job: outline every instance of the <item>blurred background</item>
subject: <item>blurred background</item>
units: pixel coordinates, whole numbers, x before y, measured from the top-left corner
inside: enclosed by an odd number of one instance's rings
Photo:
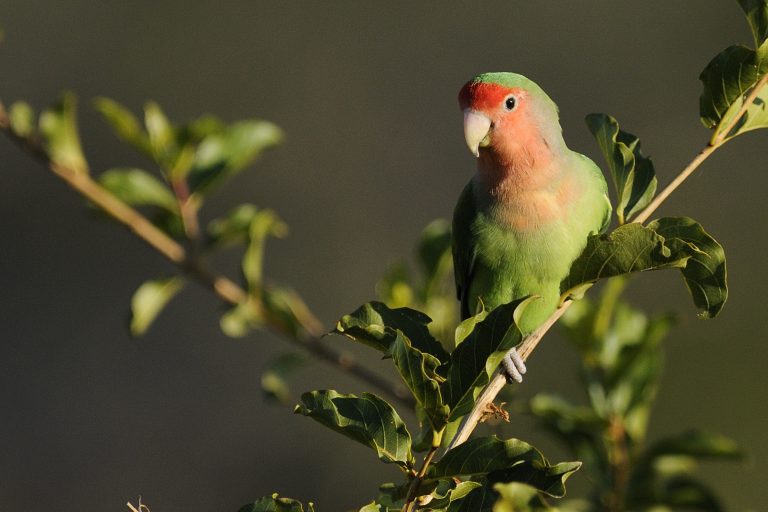
[[[208,219],[243,201],[274,209],[291,225],[291,236],[267,246],[267,274],[298,289],[327,326],[374,295],[374,283],[389,264],[409,256],[419,232],[432,218],[447,217],[475,165],[463,142],[456,95],[463,82],[481,71],[517,71],[537,81],[559,105],[568,145],[604,164],[582,118],[589,112],[607,112],[642,140],[664,185],[695,155],[709,136],[698,120],[699,72],[716,53],[732,43],[752,41],[738,3],[723,0],[619,2],[331,2],[199,2],[2,0],[0,20],[6,38],[0,49],[0,96],[6,103],[23,98],[40,110],[66,88],[80,95],[83,143],[94,171],[149,163],[117,140],[89,103],[94,96],[107,95],[139,112],[145,100],[157,100],[173,120],[185,121],[208,111],[230,121],[251,116],[272,120],[286,131],[286,142],[228,185],[202,211]],[[267,359],[291,346],[268,333],[233,341],[219,332],[220,303],[205,290],[192,285],[170,305],[143,339],[131,339],[125,329],[130,294],[146,279],[171,272],[169,264],[122,229],[89,215],[81,199],[5,139],[0,137],[0,282],[0,408],[0,502],[6,510],[122,510],[140,495],[154,512],[230,510],[272,491],[318,504],[318,510],[346,510],[371,501],[380,482],[399,478],[397,469],[378,463],[369,451],[261,397],[259,378]],[[661,273],[636,279],[628,297],[651,312],[678,311],[680,323],[666,344],[666,369],[650,438],[694,427],[721,432],[739,441],[750,456],[745,463],[707,465],[704,476],[719,489],[730,510],[761,509],[768,447],[764,440],[768,417],[764,291],[768,286],[765,191],[767,131],[742,136],[719,151],[664,206],[659,214],[694,216],[727,248],[731,296],[719,319],[700,322],[677,275]],[[555,334],[532,357],[522,397],[543,389],[579,399],[573,351]],[[293,391],[333,387],[343,392],[362,393],[366,386],[318,362],[302,369]],[[522,418],[514,417],[513,434],[542,448],[550,459],[566,461],[568,453]],[[374,355],[352,349],[379,372],[395,377]],[[237,276],[237,255],[216,262],[220,271]],[[327,344],[347,346],[342,338],[326,338]]]

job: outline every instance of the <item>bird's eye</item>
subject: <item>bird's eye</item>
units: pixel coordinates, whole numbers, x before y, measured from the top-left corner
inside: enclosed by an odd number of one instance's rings
[[[516,105],[516,98],[513,96],[509,96],[505,101],[505,106],[506,110],[510,111],[514,110],[514,109]]]

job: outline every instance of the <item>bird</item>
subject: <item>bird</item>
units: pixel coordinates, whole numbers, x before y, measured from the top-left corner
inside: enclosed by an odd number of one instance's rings
[[[462,191],[454,210],[452,225],[452,251],[457,298],[460,302],[462,320],[511,301],[536,296],[526,307],[517,325],[523,335],[533,332],[556,310],[560,302],[560,283],[568,275],[571,265],[583,250],[590,235],[604,231],[609,223],[612,210],[605,179],[599,167],[588,157],[569,149],[563,138],[557,105],[536,83],[522,75],[509,72],[490,72],[475,76],[461,88],[458,98],[463,115],[464,138],[470,151],[477,159],[476,172]],[[520,382],[527,368],[514,347],[503,359],[502,364],[508,381]]]

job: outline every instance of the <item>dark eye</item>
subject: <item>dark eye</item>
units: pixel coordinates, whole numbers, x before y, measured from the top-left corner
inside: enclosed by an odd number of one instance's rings
[[[515,108],[516,104],[516,98],[513,96],[509,96],[505,101],[505,108],[510,111],[511,111]]]

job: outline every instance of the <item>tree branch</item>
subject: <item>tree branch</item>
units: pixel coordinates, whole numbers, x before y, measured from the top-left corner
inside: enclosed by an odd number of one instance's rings
[[[92,179],[88,174],[76,172],[51,160],[39,140],[17,135],[11,128],[9,116],[1,100],[0,102],[0,128],[9,139],[64,181],[79,194],[94,204],[110,216],[125,226],[135,235],[178,267],[179,271],[189,276],[210,290],[222,300],[231,305],[247,304],[260,308],[258,313],[265,318],[269,329],[293,342],[318,358],[356,377],[408,406],[413,405],[410,396],[387,380],[358,363],[351,355],[332,349],[320,340],[324,334],[321,323],[301,301],[292,312],[301,326],[300,332],[291,331],[257,301],[249,301],[248,293],[231,279],[210,272],[199,259],[190,257],[184,247],[150,222],[144,215],[120,200]]]

